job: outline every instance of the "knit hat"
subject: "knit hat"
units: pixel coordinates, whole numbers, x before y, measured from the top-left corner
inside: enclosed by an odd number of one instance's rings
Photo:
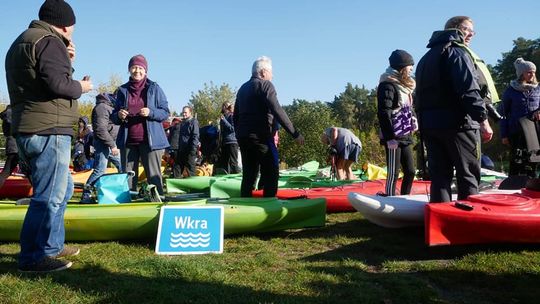
[[[516,74],[518,79],[526,72],[532,71],[536,71],[536,66],[533,62],[527,61],[526,61],[522,58],[517,58],[515,62],[514,61],[514,66],[516,70]]]
[[[38,15],[39,15],[39,19],[50,24],[54,26],[63,27],[68,27],[74,25],[76,22],[76,18],[73,10],[69,4],[63,0],[46,0],[40,8]]]
[[[79,117],[78,121],[81,122],[85,123],[84,124],[84,126],[87,126],[89,122],[89,118],[86,116],[82,116],[80,117]]]
[[[148,73],[148,65],[146,60],[144,56],[140,54],[134,56],[129,60],[128,69],[135,65],[143,67]]]
[[[410,65],[414,65],[414,61],[412,56],[407,52],[406,51],[397,49],[391,53],[390,58],[389,56],[390,67],[398,71],[405,67]]]

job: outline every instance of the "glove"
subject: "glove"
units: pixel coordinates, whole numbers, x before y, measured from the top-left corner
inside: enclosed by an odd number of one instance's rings
[[[417,131],[418,129],[418,123],[417,118],[413,116],[412,119],[412,125],[413,131]]]

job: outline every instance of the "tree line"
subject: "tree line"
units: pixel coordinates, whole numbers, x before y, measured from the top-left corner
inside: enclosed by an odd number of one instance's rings
[[[280,132],[280,138],[279,151],[281,160],[291,168],[312,160],[325,164],[327,156],[326,148],[320,141],[320,136],[325,128],[333,126],[343,127],[351,130],[362,140],[363,148],[360,158],[359,165],[365,162],[381,165],[385,163],[384,148],[379,144],[378,129],[376,88],[368,89],[364,87],[347,83],[343,91],[334,97],[331,102],[318,100],[312,101],[300,99],[293,100],[292,104],[283,107],[296,127],[301,131],[307,143],[301,147],[295,145],[291,137],[284,132]],[[514,62],[519,56],[540,66],[540,39],[530,40],[521,37],[513,41],[513,48],[509,51],[504,53],[495,66],[488,66],[491,72],[500,97],[515,76]],[[192,93],[188,104],[193,108],[201,126],[209,124],[218,124],[220,115],[221,106],[224,101],[234,103],[236,92],[227,84],[216,85],[211,82],[201,89]],[[484,153],[491,157],[496,162],[503,163],[508,158],[508,149],[502,145],[498,136],[499,128],[497,122],[491,122],[495,135],[493,140],[482,147]],[[118,75],[113,75],[107,83],[99,84],[98,92],[113,92],[122,82]],[[80,102],[80,114],[90,116],[94,102]],[[4,146],[1,138],[0,145]],[[1,111],[5,106],[0,106]],[[3,105],[8,102],[2,101]]]

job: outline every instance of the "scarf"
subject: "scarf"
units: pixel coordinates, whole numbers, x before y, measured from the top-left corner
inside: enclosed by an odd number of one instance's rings
[[[144,106],[144,102],[145,96],[142,94],[144,89],[146,88],[147,81],[146,77],[139,81],[134,80],[130,77],[128,84],[128,90],[130,103],[133,102],[140,103],[141,98],[143,101],[143,108]],[[137,111],[133,113],[132,112],[130,108],[130,114],[137,114],[140,109],[141,108],[137,109],[132,109]]]
[[[146,104],[146,94],[145,94],[147,86],[147,78],[146,77],[139,81],[135,81],[130,77],[128,85],[128,110],[129,114],[128,119],[128,137],[127,144],[138,144],[142,142],[146,141],[145,123],[144,125],[145,118],[138,115],[140,111]]]
[[[390,67],[388,67],[384,73],[380,77],[379,83],[384,82],[389,82],[394,83],[400,92],[399,93],[399,100],[401,106],[405,103],[410,106],[412,102],[412,94],[414,90],[416,84],[414,79],[410,77],[410,82],[407,84],[403,83],[403,82],[398,71]],[[405,95],[409,97],[407,101],[403,100],[402,95]]]
[[[516,90],[522,92],[527,92],[531,90],[536,88],[538,85],[539,84],[527,83],[521,82],[517,80],[513,80],[510,82],[510,86],[514,88]]]

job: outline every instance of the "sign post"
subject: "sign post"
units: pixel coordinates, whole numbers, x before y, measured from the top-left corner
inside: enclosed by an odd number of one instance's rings
[[[161,208],[155,252],[162,255],[198,254],[211,253],[223,253],[224,224],[224,211],[223,206],[164,206]]]

